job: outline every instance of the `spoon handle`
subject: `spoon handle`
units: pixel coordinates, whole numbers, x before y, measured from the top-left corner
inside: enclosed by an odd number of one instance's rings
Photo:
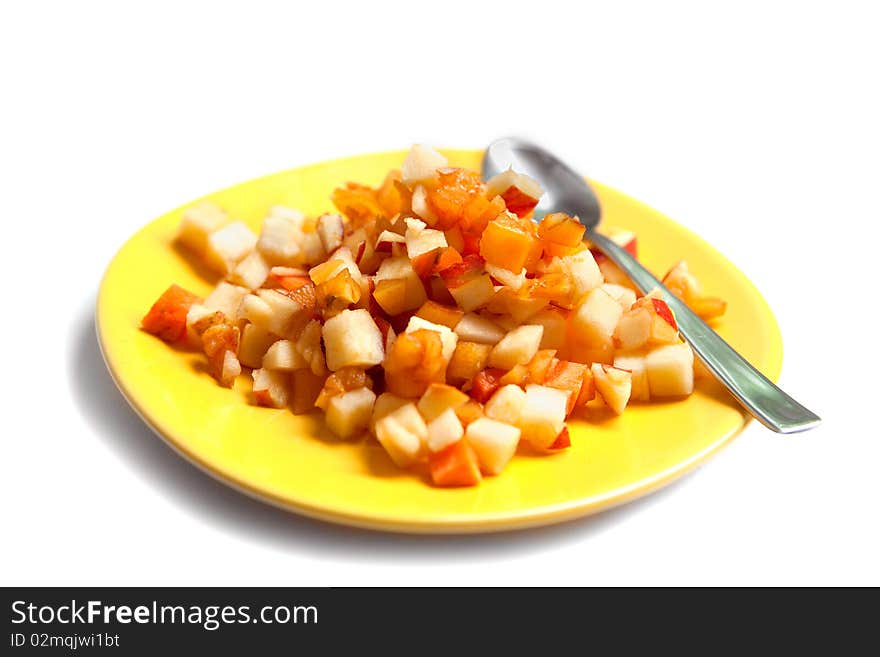
[[[681,334],[704,364],[747,410],[767,427],[779,433],[793,433],[813,428],[822,421],[819,417],[797,402],[759,372],[681,301],[667,290],[657,278],[653,275],[630,254],[610,239],[593,231],[588,231],[586,238],[624,271],[643,294],[658,288],[674,314]]]

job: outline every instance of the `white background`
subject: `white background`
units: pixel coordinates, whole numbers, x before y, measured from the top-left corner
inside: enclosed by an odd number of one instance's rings
[[[444,1],[428,3],[156,3],[3,3],[0,15],[0,214],[4,295],[3,455],[0,461],[4,534],[0,575],[3,584],[355,585],[368,584],[880,584],[878,563],[877,294],[876,253],[880,151],[876,23],[866,3],[731,3],[723,10],[706,3],[612,3],[595,8],[573,2],[489,3]],[[343,529],[285,514],[233,493],[180,460],[132,416],[105,374],[93,335],[93,306],[101,271],[127,236],[155,216],[196,196],[258,175],[335,156],[404,147],[416,140],[443,146],[479,147],[504,133],[529,136],[555,149],[584,172],[642,199],[704,236],[746,272],[770,302],[781,325],[786,349],[782,386],[826,418],[821,429],[785,438],[754,425],[697,472],[654,496],[593,518],[541,530],[471,538],[411,538]]]

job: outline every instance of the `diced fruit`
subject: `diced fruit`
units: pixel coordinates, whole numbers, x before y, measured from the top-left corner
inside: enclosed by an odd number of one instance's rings
[[[596,261],[601,274],[604,278],[605,282],[619,285],[630,288],[636,291],[634,284],[630,280],[628,276],[613,262],[609,259],[604,257]]]
[[[301,332],[295,342],[296,349],[303,357],[309,365],[309,368],[314,374],[322,377],[326,376],[326,365],[324,352],[321,347],[322,333],[322,328],[320,323],[315,320],[311,320]]]
[[[229,318],[233,318],[237,316],[238,309],[243,299],[249,292],[249,289],[228,283],[224,281],[218,284],[202,303],[209,310],[221,312]]]
[[[433,323],[442,325],[454,330],[462,318],[464,314],[460,309],[434,302],[435,301],[426,301],[419,309],[416,313],[416,316]]]
[[[629,310],[622,315],[615,329],[614,338],[617,345],[624,350],[631,350],[638,349],[647,344],[651,337],[651,331],[654,318],[648,309],[642,307],[638,307]]]
[[[395,341],[384,362],[385,380],[389,391],[404,397],[420,397],[431,383],[441,383],[445,382],[446,362],[443,356],[443,345],[439,334],[435,331],[422,329],[409,333],[402,333]]]
[[[253,250],[257,242],[257,237],[244,222],[233,222],[209,235],[204,255],[206,264],[219,273],[224,275],[232,271],[237,263]]]
[[[179,242],[191,250],[196,254],[201,256],[206,250],[209,235],[220,229],[227,220],[227,214],[215,204],[208,201],[204,201],[185,210],[182,217],[177,238]]]
[[[316,301],[325,319],[334,316],[360,300],[362,292],[360,284],[353,279],[348,269],[343,269],[332,278],[316,286]]]
[[[274,408],[283,408],[287,406],[289,394],[289,378],[287,374],[281,372],[263,369],[254,369],[252,373],[253,379],[253,394],[257,404]]]
[[[484,416],[483,405],[472,399],[465,404],[457,408],[455,412],[462,425],[466,427],[472,422]]]
[[[475,375],[488,365],[488,359],[492,349],[491,345],[472,342],[460,339],[447,369],[447,379],[451,384],[459,386],[466,382],[471,381]]]
[[[586,378],[593,378],[588,376],[589,367],[581,363],[559,360],[550,368],[544,385],[563,391],[567,395],[566,416],[573,411],[580,398],[583,383]]]
[[[548,299],[530,296],[529,291],[524,287],[519,293],[505,287],[501,287],[487,306],[487,311],[501,315],[508,315],[517,324],[525,322],[542,310],[546,308],[549,303]]]
[[[440,275],[449,291],[461,309],[466,312],[470,312],[488,303],[496,293],[489,275],[484,272],[482,259],[478,256],[471,255],[464,258],[462,262],[453,265],[441,271]]]
[[[432,383],[428,387],[417,403],[418,409],[426,421],[430,422],[446,410],[450,409],[454,410],[468,401],[469,397],[458,389],[450,385],[439,383]]]
[[[466,442],[473,448],[477,455],[482,471],[489,475],[497,475],[502,471],[515,453],[521,434],[520,429],[510,424],[486,417],[478,419],[468,425],[465,435]]]
[[[509,270],[492,264],[488,262],[485,265],[485,270],[493,279],[515,291],[519,291],[527,282],[526,272],[525,268],[521,269],[518,274]]]
[[[436,332],[440,338],[442,345],[442,356],[446,365],[450,361],[455,350],[458,340],[458,335],[448,327],[440,324],[436,324],[417,316],[412,316],[409,321],[406,328],[406,333],[411,333],[421,330],[427,330]]]
[[[143,330],[159,337],[166,342],[174,343],[184,340],[187,335],[187,316],[191,307],[201,301],[197,296],[176,285],[172,285],[165,291],[153,305],[141,323]]]
[[[301,222],[294,217],[270,216],[263,220],[260,234],[255,248],[273,265],[295,265],[300,259],[302,247],[300,226]]]
[[[223,355],[222,364],[219,369],[219,373],[217,376],[218,381],[222,387],[232,387],[236,378],[241,374],[241,366],[235,354],[231,350],[227,350]]]
[[[571,442],[568,427],[564,427],[563,429],[557,437],[553,444],[548,447],[549,450],[556,450],[563,449],[567,448],[571,446]]]
[[[660,346],[649,352],[645,358],[645,365],[651,397],[685,396],[693,392],[694,355],[688,343],[679,344]]]
[[[290,340],[277,340],[269,346],[262,359],[262,367],[265,369],[291,372],[298,369],[308,368],[309,364],[301,354],[297,350],[294,342]]]
[[[565,311],[552,307],[541,310],[532,316],[528,320],[530,324],[539,325],[543,327],[540,349],[561,349],[565,343],[567,327],[567,316]]]
[[[364,387],[349,391],[331,398],[328,403],[326,411],[326,422],[331,431],[339,437],[344,439],[353,437],[365,431],[369,425],[376,396],[369,388]]]
[[[631,372],[632,378],[632,385],[630,398],[634,401],[649,401],[650,397],[650,391],[645,364],[645,357],[640,354],[626,354],[620,353],[615,355],[614,363],[614,367]]]
[[[529,363],[525,366],[528,371],[527,381],[531,383],[536,383],[543,384],[549,374],[551,367],[555,362],[556,349],[543,349],[538,351]]]
[[[485,186],[477,173],[457,168],[445,168],[437,171],[437,180],[426,186],[428,207],[435,218],[435,228],[446,230],[457,224],[461,226],[463,234],[470,234],[478,237],[488,222],[504,212],[504,201],[500,198],[487,199]]]
[[[598,363],[594,363],[591,368],[597,392],[612,411],[619,415],[623,413],[624,409],[630,398],[632,381],[631,372],[607,365]]]
[[[489,366],[509,370],[519,364],[526,364],[534,357],[539,348],[543,331],[543,327],[539,325],[523,325],[507,333],[503,339],[494,346],[489,358]]]
[[[408,227],[405,236],[405,241],[407,249],[407,255],[411,259],[438,249],[442,249],[448,246],[445,235],[442,231],[431,229],[424,229],[420,230]]]
[[[489,263],[508,270],[518,272],[523,269],[527,259],[535,237],[525,228],[519,219],[508,214],[503,214],[488,224],[480,239],[480,255]]]
[[[547,242],[566,247],[575,247],[582,244],[585,226],[576,219],[564,213],[553,213],[544,216],[538,227],[538,234],[541,239]]]
[[[508,210],[522,217],[528,215],[538,203],[543,191],[539,183],[529,176],[507,169],[509,170],[496,175],[486,182],[487,192],[487,197],[501,196]]]
[[[302,306],[288,296],[276,290],[260,289],[256,293],[262,301],[269,306],[270,310],[265,328],[271,332],[281,337],[288,338],[296,337],[309,317],[309,313],[305,312]],[[258,323],[257,319],[251,319],[254,323]]]
[[[372,414],[370,425],[370,430],[375,434],[375,426],[376,422],[410,402],[411,401],[388,392],[385,392],[378,396],[374,404]]]
[[[242,330],[238,353],[238,358],[242,365],[253,368],[260,368],[264,360],[264,356],[269,348],[278,338],[264,329],[254,324],[247,323]]]
[[[525,402],[526,394],[523,389],[516,385],[505,385],[498,389],[486,403],[484,411],[486,416],[491,419],[501,421],[515,426],[519,424],[521,410]]]
[[[324,385],[314,405],[319,408],[326,409],[331,398],[349,391],[356,390],[364,387],[372,389],[373,385],[372,380],[362,368],[354,367],[345,367],[333,373],[325,380]]]
[[[464,429],[453,408],[447,408],[442,412],[427,423],[427,443],[429,451],[433,453],[441,451],[450,445],[460,440],[464,434]]]
[[[537,449],[541,450],[546,449],[553,444],[563,427],[566,414],[567,396],[563,391],[549,387],[535,384],[531,384],[526,387],[526,397],[522,407],[519,424],[524,439]]]
[[[613,358],[613,346],[612,335],[623,312],[621,306],[604,290],[597,288],[590,292],[583,303],[570,316],[569,347],[571,358],[583,362],[610,362]]]
[[[316,226],[316,231],[321,241],[324,250],[329,253],[341,247],[344,233],[344,225],[342,217],[337,214],[324,214],[318,218]]]
[[[414,403],[408,403],[377,421],[375,426],[377,438],[394,462],[400,467],[407,467],[420,458],[426,450],[427,436],[427,426],[418,411]]]
[[[658,316],[666,322],[670,326],[677,331],[677,323],[671,310],[663,299],[652,297],[650,300],[655,313]]]
[[[322,376],[314,374],[310,369],[295,369],[292,374],[292,393],[291,406],[293,413],[298,415],[311,412],[314,408],[314,404],[323,386],[324,380]]]
[[[636,293],[630,288],[610,283],[606,283],[599,286],[604,290],[618,302],[624,311],[628,310],[636,301]]]
[[[574,254],[559,258],[559,267],[571,276],[576,294],[580,297],[588,293],[603,283],[603,275],[592,254],[589,250],[585,249]]]
[[[429,457],[429,468],[433,483],[438,486],[451,487],[477,485],[481,479],[478,459],[472,447],[464,440],[460,440]]]
[[[500,381],[504,374],[504,370],[493,368],[488,368],[477,373],[474,377],[471,383],[470,396],[476,401],[480,403],[486,403],[501,385]]]
[[[261,297],[254,294],[247,294],[242,299],[235,316],[238,320],[245,320],[262,328],[268,332],[268,328],[273,318],[273,308],[264,300]]]
[[[445,157],[434,149],[417,143],[411,149],[403,163],[401,170],[403,183],[409,185],[436,177],[436,169],[448,166]]]
[[[462,340],[484,344],[495,345],[504,338],[505,332],[490,320],[473,313],[469,313],[464,315],[455,327],[455,332],[461,341]]]
[[[382,363],[384,356],[383,340],[379,329],[368,311],[363,309],[345,310],[325,322],[322,333],[326,354],[327,366],[332,372],[347,366],[367,368]]]
[[[375,301],[390,315],[395,315],[418,308],[428,299],[422,282],[414,270],[408,258],[404,257],[388,258],[381,264],[375,277],[376,287],[374,293]]]

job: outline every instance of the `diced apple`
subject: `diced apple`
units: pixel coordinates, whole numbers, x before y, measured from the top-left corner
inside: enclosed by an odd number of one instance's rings
[[[401,397],[389,392],[385,392],[378,396],[374,404],[370,424],[370,429],[375,435],[375,423],[391,413],[411,402],[411,400]]]
[[[325,376],[327,368],[325,360],[324,352],[321,345],[322,333],[322,325],[316,320],[310,320],[302,330],[296,339],[295,344],[297,350],[309,365],[310,372],[318,376]]]
[[[582,362],[611,362],[613,358],[613,344],[612,335],[623,312],[621,307],[607,292],[600,288],[596,288],[588,294],[583,303],[575,309],[570,318],[568,349],[572,360],[578,360]]]
[[[418,308],[428,300],[423,283],[413,269],[411,262],[407,257],[392,257],[383,261],[375,277],[376,288],[373,295],[376,301],[384,311],[391,315],[397,315],[408,310],[412,310]]]
[[[652,314],[645,308],[637,307],[629,310],[622,315],[615,329],[614,338],[617,345],[624,350],[631,350],[638,349],[647,344],[651,337],[653,318]]]
[[[485,270],[490,276],[501,284],[508,287],[514,291],[519,291],[525,285],[527,280],[525,267],[518,272],[520,273],[515,273],[509,270],[492,264],[488,262],[485,265]]]
[[[602,284],[604,280],[602,273],[592,254],[587,248],[575,254],[562,257],[560,262],[562,269],[570,275],[577,296],[582,297]]]
[[[532,316],[528,320],[530,324],[539,325],[543,327],[540,349],[561,349],[565,344],[567,328],[567,315],[565,311],[554,307],[550,307],[542,310]]]
[[[566,414],[567,396],[563,391],[549,387],[535,384],[531,384],[526,387],[526,396],[523,404],[519,422],[519,426],[522,432],[522,437],[534,447],[541,450],[546,449],[553,444],[563,427]]]
[[[432,148],[419,144],[414,144],[406,157],[401,168],[403,184],[410,185],[436,177],[436,169],[448,166],[448,161],[444,156]]]
[[[509,332],[494,347],[489,358],[489,366],[509,370],[520,364],[524,365],[530,361],[538,351],[543,333],[543,327],[539,325],[523,325]]]
[[[206,264],[219,273],[225,275],[231,272],[239,262],[252,251],[257,242],[257,238],[247,225],[242,222],[234,222],[208,235],[204,256]]]
[[[555,360],[547,375],[544,385],[563,391],[567,395],[566,416],[572,412],[579,401],[584,381],[593,378],[588,374],[589,366],[585,364],[562,360]]]
[[[509,288],[501,287],[496,293],[487,307],[487,311],[500,315],[509,314],[514,323],[519,324],[528,321],[539,312],[548,307],[549,303],[548,299],[530,296],[522,290],[518,293]]]
[[[183,212],[177,238],[180,243],[184,245],[198,255],[203,255],[207,247],[209,235],[220,229],[227,220],[227,215],[220,207],[209,201],[204,201],[189,208]]]
[[[466,382],[471,381],[475,375],[486,367],[492,349],[492,345],[466,341],[460,339],[447,368],[446,377],[450,384],[459,386]]]
[[[327,213],[320,216],[317,221],[316,226],[316,231],[325,251],[329,253],[339,248],[342,244],[344,233],[344,224],[343,219],[340,215]]]
[[[227,349],[223,355],[222,365],[219,372],[218,380],[221,386],[231,388],[235,380],[241,373],[241,365],[233,351]]]
[[[405,241],[407,249],[407,254],[410,259],[414,259],[421,255],[428,253],[436,249],[446,248],[448,246],[445,235],[442,231],[431,229],[425,229],[418,231],[408,227],[405,236]]]
[[[222,312],[226,316],[231,319],[237,317],[239,307],[244,297],[249,294],[249,289],[221,281],[209,295],[205,299],[202,305],[209,310]]]
[[[260,234],[256,246],[257,250],[264,256],[267,261],[274,265],[296,265],[301,259],[302,230],[300,230],[301,222],[285,216],[270,215],[263,220]]]
[[[619,415],[623,413],[624,409],[630,398],[632,385],[632,377],[631,372],[604,364],[594,363],[591,368],[597,392],[602,398],[606,404],[614,413]]]
[[[229,277],[231,282],[238,284],[251,290],[255,290],[263,285],[269,276],[270,268],[268,263],[259,251],[255,250],[249,253],[243,260],[237,264]]]
[[[461,439],[464,434],[464,429],[453,408],[449,407],[427,423],[427,445],[430,452],[435,453],[442,450]]]
[[[308,317],[301,305],[286,295],[276,290],[266,289],[261,289],[257,291],[257,296],[271,308],[265,328],[278,336],[291,339],[297,336]],[[259,305],[248,300],[249,308],[253,308],[253,315],[256,319],[259,310]],[[255,319],[251,319],[255,323],[259,322]]]
[[[484,273],[462,283],[456,287],[451,287],[447,284],[450,293],[460,308],[466,313],[477,309],[487,304],[495,294],[495,290],[489,275]]]
[[[517,385],[508,384],[501,387],[495,392],[485,405],[484,411],[486,416],[494,420],[502,421],[515,426],[519,424],[522,406],[524,406],[526,395],[525,391]]]
[[[326,410],[326,422],[331,431],[339,437],[345,439],[353,437],[367,430],[369,425],[373,407],[376,397],[371,389],[364,387],[331,397]]]
[[[632,289],[611,283],[603,283],[600,287],[619,303],[624,311],[628,310],[636,301],[636,294]]]
[[[427,446],[427,426],[418,411],[414,403],[407,403],[376,422],[375,426],[377,439],[398,467],[408,467],[423,455]]]
[[[289,395],[289,376],[285,373],[263,369],[254,369],[252,373],[253,379],[253,394],[256,401],[259,405],[275,408],[283,408],[287,406]]]
[[[505,337],[505,331],[488,319],[479,315],[472,313],[466,313],[455,327],[455,332],[461,340],[486,344],[495,345]]]
[[[291,372],[298,369],[308,368],[309,364],[301,354],[297,350],[294,342],[290,340],[277,340],[268,347],[262,359],[262,365],[263,369]]]
[[[262,364],[265,354],[270,347],[278,338],[261,327],[251,323],[247,323],[244,327],[242,331],[238,352],[238,358],[242,365],[253,368],[260,368]]]
[[[687,396],[693,392],[694,384],[694,359],[693,352],[688,344],[684,343],[660,346],[654,349],[645,356],[645,365],[651,397]]]
[[[431,225],[436,225],[437,219],[430,207],[427,200],[427,190],[424,185],[418,184],[414,187],[411,204],[413,213],[423,219]]]
[[[527,175],[509,169],[487,180],[487,195],[490,199],[495,196],[500,196],[504,199],[507,209],[521,217],[528,215],[538,203],[543,191],[539,183]]]
[[[297,226],[302,226],[306,219],[306,215],[300,210],[281,205],[274,205],[269,208],[267,216],[277,218],[281,218],[291,222]]]
[[[440,383],[432,383],[428,387],[417,403],[418,409],[426,421],[430,422],[447,409],[450,408],[454,410],[468,401],[470,397],[453,386]]]
[[[447,364],[451,359],[458,341],[458,335],[448,327],[443,325],[433,323],[417,316],[410,317],[405,332],[411,333],[421,329],[435,331],[440,337],[442,344],[442,354]]]
[[[497,475],[504,469],[515,453],[521,433],[519,428],[510,424],[486,417],[475,420],[469,424],[465,433],[465,438],[476,453],[483,472],[489,475]]]
[[[635,401],[649,401],[650,397],[650,391],[645,364],[645,359],[644,355],[636,353],[620,353],[615,355],[614,362],[614,367],[631,372],[631,377],[632,381],[630,398]]]
[[[347,366],[368,368],[381,363],[384,357],[383,339],[380,331],[369,312],[363,309],[345,310],[326,321],[323,327],[323,337],[326,353],[327,366],[332,372]]]
[[[295,263],[306,265],[318,263],[326,259],[327,255],[319,236],[315,230],[310,232],[302,232],[297,236],[299,252],[295,259]]]

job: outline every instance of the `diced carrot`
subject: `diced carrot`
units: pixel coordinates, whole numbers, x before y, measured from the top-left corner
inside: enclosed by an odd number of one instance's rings
[[[502,215],[488,224],[480,239],[480,255],[489,263],[517,273],[521,271],[525,264],[530,252],[534,238],[517,222],[511,219],[509,215]]]
[[[500,381],[506,371],[496,368],[488,368],[481,371],[473,378],[471,390],[469,392],[470,396],[475,400],[481,403],[485,403],[501,385]]]
[[[202,301],[199,297],[176,285],[171,285],[157,300],[143,319],[141,325],[145,331],[159,337],[166,342],[173,343],[183,340],[187,333],[186,318],[190,308],[193,304]]]
[[[437,486],[451,487],[456,486],[471,486],[476,485],[480,482],[482,477],[480,472],[478,459],[473,449],[466,441],[462,439],[429,457],[428,463],[433,483]]]
[[[553,443],[549,446],[548,450],[557,450],[567,448],[571,446],[570,434],[567,426],[562,429],[562,430]]]

